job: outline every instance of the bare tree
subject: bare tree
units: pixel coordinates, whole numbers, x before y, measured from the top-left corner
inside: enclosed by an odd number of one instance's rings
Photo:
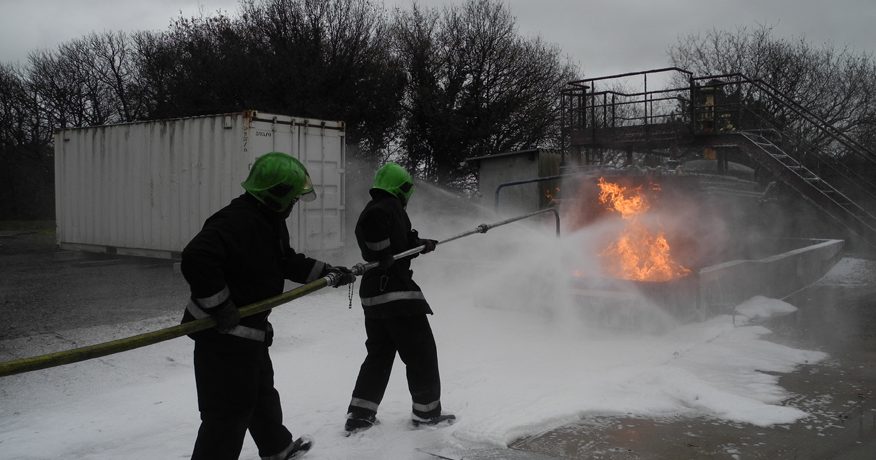
[[[414,5],[409,13],[397,10],[394,29],[398,54],[403,60],[408,77],[403,104],[405,115],[401,135],[401,147],[408,156],[409,166],[417,169],[423,177],[442,183],[450,183],[464,188],[471,184],[472,170],[462,162],[466,158],[534,147],[552,147],[560,145],[558,128],[560,88],[575,75],[573,67],[562,59],[559,49],[536,38],[524,38],[519,35],[514,17],[503,3],[493,0],[470,0],[462,6],[451,6],[439,11]]]
[[[258,74],[259,67],[250,52],[251,47],[232,18],[222,14],[189,18],[179,17],[173,22],[167,31],[159,34],[141,32],[135,35],[134,40],[140,74],[143,79],[144,96],[149,107],[148,118],[164,118],[229,112],[249,108],[253,92],[258,90],[259,81],[251,77]]]
[[[53,132],[40,117],[40,108],[21,70],[0,63],[0,215],[7,219],[30,219],[35,218],[50,219],[53,214],[53,162],[49,146]]]
[[[138,67],[134,48],[130,38],[123,32],[106,32],[102,34],[90,34],[85,38],[88,49],[88,55],[85,63],[88,67],[89,72],[97,81],[109,99],[112,112],[111,121],[118,122],[130,122],[140,119],[144,114],[145,103],[144,96],[144,86]]]
[[[30,65],[27,79],[31,90],[37,94],[41,108],[50,126],[61,128],[75,126],[90,126],[117,122],[134,121],[144,114],[144,93],[130,41],[125,34],[108,32],[101,34],[95,33],[64,43],[55,51],[43,51],[31,53],[29,57]]]
[[[41,131],[35,122],[33,101],[28,92],[26,83],[18,71],[11,66],[0,64],[0,148],[5,149],[16,146],[46,140],[44,136],[40,136]]]
[[[346,122],[350,141],[359,143],[365,153],[370,155],[385,147],[398,121],[403,78],[397,58],[391,54],[385,14],[372,0],[266,0],[258,2],[250,0],[243,3],[241,25],[253,47],[252,52],[259,62],[260,92],[256,101],[265,109],[325,119],[341,119]]]
[[[86,92],[83,88],[83,75],[79,68],[79,60],[76,56],[80,48],[66,43],[57,52],[45,51],[34,52],[29,55],[30,66],[28,79],[30,88],[36,93],[47,125],[62,128],[85,125],[89,117],[86,113]]]

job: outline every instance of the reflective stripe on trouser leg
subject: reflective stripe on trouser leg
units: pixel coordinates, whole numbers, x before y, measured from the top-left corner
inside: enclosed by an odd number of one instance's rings
[[[412,409],[415,413],[418,412],[428,412],[433,411],[440,408],[440,399],[428,404],[412,403]]]
[[[354,397],[351,399],[350,406],[352,408],[358,408],[368,410],[376,413],[380,404],[374,402],[359,398]]]

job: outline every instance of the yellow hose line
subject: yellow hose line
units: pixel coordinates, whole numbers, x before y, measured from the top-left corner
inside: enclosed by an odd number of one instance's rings
[[[68,364],[121,352],[150,345],[214,327],[216,323],[212,317],[208,317],[154,331],[93,345],[42,355],[24,358],[0,363],[0,377],[6,376]],[[271,298],[239,308],[241,317],[245,317],[269,310],[275,307],[321,289],[329,284],[329,277],[324,277]]]

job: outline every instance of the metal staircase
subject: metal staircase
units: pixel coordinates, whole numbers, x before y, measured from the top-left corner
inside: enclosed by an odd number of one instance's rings
[[[829,183],[824,180],[763,135],[757,133],[742,131],[736,133],[749,142],[740,143],[741,148],[749,150],[748,155],[763,167],[771,172],[827,214],[859,235],[864,237],[871,235],[876,236],[876,218],[867,211]]]

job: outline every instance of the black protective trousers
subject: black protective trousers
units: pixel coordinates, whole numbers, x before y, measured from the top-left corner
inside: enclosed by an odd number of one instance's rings
[[[383,318],[365,318],[366,342],[367,355],[361,366],[353,393],[353,401],[347,411],[359,415],[376,415],[376,409],[382,400],[389,380],[396,351],[406,367],[406,377],[413,404],[413,413],[420,417],[427,418],[439,415],[441,411],[440,398],[441,389],[436,346],[431,328],[426,314],[412,316]],[[431,405],[428,410],[417,409],[426,405]],[[363,408],[363,401],[367,405],[372,405],[371,409]]]
[[[238,459],[246,432],[249,431],[262,457],[269,457],[286,449],[292,441],[292,435],[282,423],[282,410],[278,393],[274,386],[274,373],[267,346],[263,343],[255,342],[248,344],[232,343],[230,338],[229,342],[195,341],[194,365],[201,422],[192,456],[192,460],[209,460]]]

